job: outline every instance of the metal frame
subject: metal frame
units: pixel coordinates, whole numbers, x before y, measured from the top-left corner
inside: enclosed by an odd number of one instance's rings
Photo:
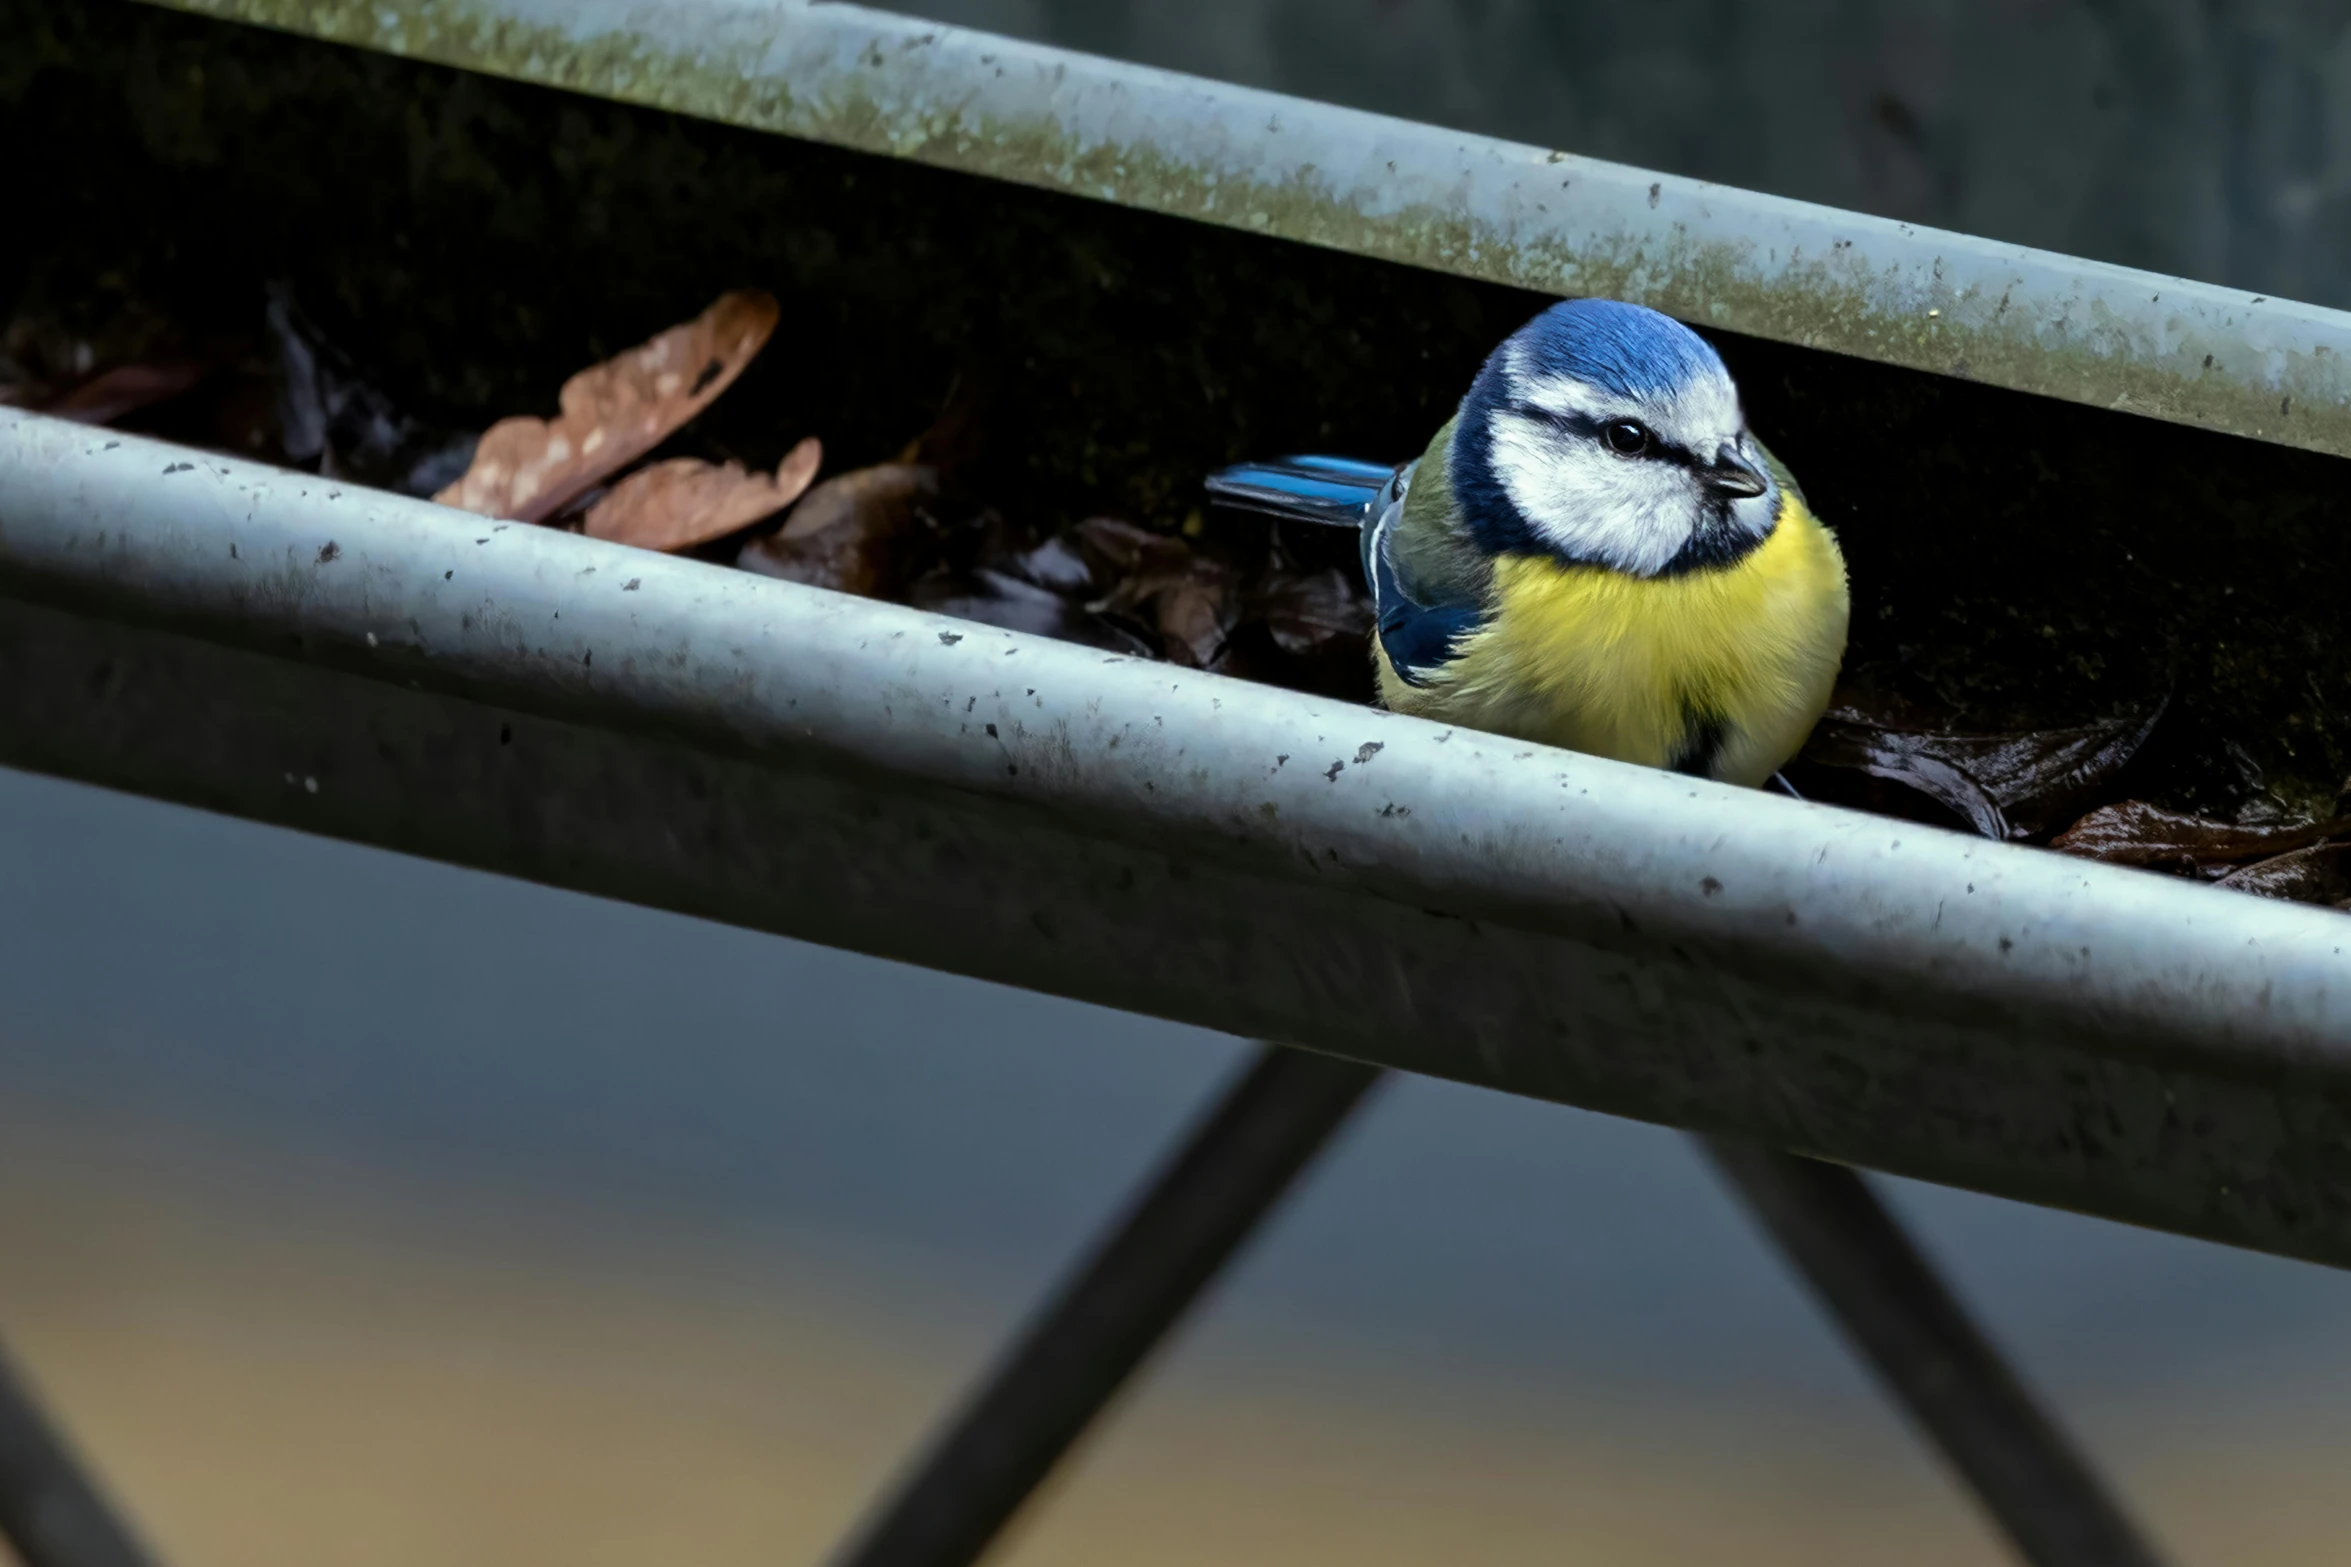
[[[2346,1142],[2335,1131],[2347,1024],[2340,917],[1488,737],[437,507],[28,415],[0,413],[0,760],[926,964],[1506,1088],[2338,1261]],[[963,1429],[908,1494],[922,1530],[876,1519],[872,1563],[969,1561],[1212,1275],[1312,1149],[1238,1180],[1199,1159],[1138,1211],[1205,1213],[1209,1242],[1163,1263],[1074,1380],[1051,1374],[1059,1335],[1113,1288],[1087,1273]],[[2054,1437],[1987,1474],[1968,1433],[2048,1431],[2006,1373],[1966,1382],[1920,1413],[2014,1539],[2036,1541],[2034,1506],[2111,1525],[2105,1556],[2034,1553],[2040,1563],[2153,1560]],[[1936,1287],[1886,1291],[1790,1247],[1901,1391],[1901,1345],[1971,1346],[1953,1364],[1999,1366]],[[1889,1226],[1853,1228],[1850,1202],[1799,1227],[1901,1260]],[[1014,1462],[964,1462],[1009,1442]]]
[[[956,170],[1539,291],[1632,298],[1704,325],[2314,450],[2351,456],[2351,317],[2345,313],[1111,61],[825,0],[150,0],[180,10]]]
[[[1698,1130],[1754,1212],[2028,1560],[2046,1567],[2156,1560],[1857,1175],[1793,1155],[1818,1155],[2340,1265],[2351,1264],[2351,999],[2343,919],[1092,652],[0,411],[0,762],[1306,1047],[1266,1050],[840,1559],[853,1567],[973,1560],[1337,1130],[1382,1066],[1421,1071]],[[164,0],[185,9],[1506,283],[1632,298],[1733,330],[2327,452],[2351,455],[2351,317],[804,0]],[[28,1402],[0,1376],[0,1528],[35,1567],[124,1567],[143,1558]]]
[[[151,1567],[152,1559],[127,1522],[115,1511],[9,1359],[0,1353],[0,1533],[21,1567]]]
[[[1366,1061],[2336,1264],[2351,1262],[2351,925],[2339,915],[1568,753],[840,595],[36,417],[0,413],[0,761]]]
[[[1265,1045],[1179,1150],[1008,1351],[1003,1361],[838,1554],[838,1567],[939,1567],[976,1560],[1186,1312],[1195,1304],[1363,1100],[1381,1073],[1372,1067]]]

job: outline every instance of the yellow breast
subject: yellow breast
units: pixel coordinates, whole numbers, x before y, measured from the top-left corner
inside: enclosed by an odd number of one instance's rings
[[[1850,610],[1844,562],[1833,536],[1792,494],[1784,494],[1779,522],[1762,544],[1731,566],[1648,579],[1531,556],[1507,556],[1496,561],[1496,609],[1426,686],[1410,686],[1376,653],[1383,697],[1394,710],[1645,765],[1671,767],[1703,754],[1712,777],[1757,786],[1795,753],[1826,706],[1843,654]]]

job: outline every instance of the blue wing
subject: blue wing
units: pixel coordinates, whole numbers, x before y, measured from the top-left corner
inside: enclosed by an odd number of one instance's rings
[[[1362,538],[1363,575],[1373,594],[1378,639],[1393,669],[1408,685],[1423,686],[1457,654],[1459,640],[1482,625],[1487,611],[1482,601],[1415,583],[1397,568],[1393,545],[1397,529],[1403,524],[1404,500],[1416,465],[1399,470],[1364,523]]]
[[[1392,666],[1408,684],[1422,685],[1454,655],[1457,639],[1476,628],[1486,616],[1483,603],[1428,589],[1398,571],[1392,547],[1394,529],[1402,524],[1404,500],[1418,463],[1397,466],[1324,456],[1301,456],[1230,466],[1207,479],[1208,495],[1218,504],[1279,518],[1360,529],[1362,574],[1373,596],[1380,642]]]
[[[1321,456],[1301,456],[1232,466],[1208,477],[1206,488],[1213,503],[1284,519],[1355,528],[1369,521],[1366,514],[1397,473],[1395,465]]]

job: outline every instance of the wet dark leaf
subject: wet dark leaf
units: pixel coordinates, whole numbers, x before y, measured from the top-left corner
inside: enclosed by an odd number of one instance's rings
[[[2127,801],[2093,810],[2051,841],[2050,847],[2069,854],[2117,863],[2190,872],[2285,854],[2333,838],[2351,837],[2351,817],[2296,825],[2249,825],[2221,822],[2172,811],[2143,801]]]
[[[1238,620],[1238,598],[1228,573],[1210,562],[1194,562],[1188,572],[1166,579],[1151,595],[1166,656],[1173,662],[1201,669],[1215,667]]]
[[[2221,879],[2216,886],[2292,901],[2340,905],[2351,899],[2351,843],[2330,842],[2314,845],[2253,863]]]
[[[1076,524],[1069,535],[1094,578],[1107,583],[1138,576],[1180,576],[1190,568],[1191,550],[1183,540],[1112,518],[1095,516]]]
[[[1986,837],[2028,839],[2075,817],[2139,750],[2162,712],[2160,705],[2145,713],[2089,725],[2001,734],[1951,733],[1841,704],[1825,715],[1800,756],[1813,797],[1865,804],[1869,791],[1840,787],[1840,772],[1897,786],[1934,804]]]
[[[1097,614],[1132,619],[1156,631],[1164,657],[1193,668],[1214,668],[1240,618],[1241,598],[1233,571],[1222,563],[1196,555],[1183,539],[1108,518],[1092,518],[1078,524],[1071,534],[1093,580],[1110,579],[1113,585],[1087,608]]]
[[[331,477],[341,477],[415,496],[435,495],[462,474],[475,453],[474,436],[442,428],[410,415],[382,391],[299,310],[287,289],[273,288],[265,319],[278,363],[277,442],[284,459]]]
[[[1359,578],[1333,567],[1310,574],[1271,572],[1258,586],[1249,618],[1262,621],[1275,644],[1285,652],[1305,656],[1321,655],[1342,643],[1351,654],[1364,649],[1374,620],[1368,596],[1361,590]]]
[[[838,475],[809,491],[793,509],[778,532],[749,541],[737,557],[739,567],[775,577],[866,596],[893,597],[923,566],[916,546],[929,535],[925,510],[939,493],[937,471],[921,465],[891,463]]]

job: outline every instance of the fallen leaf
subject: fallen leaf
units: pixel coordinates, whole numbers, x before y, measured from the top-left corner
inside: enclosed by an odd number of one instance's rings
[[[1197,556],[1184,540],[1114,519],[1097,517],[1081,522],[1072,531],[1093,580],[1113,579],[1111,589],[1085,607],[1099,615],[1139,617],[1158,633],[1165,656],[1175,662],[1202,669],[1214,667],[1240,618],[1239,596],[1231,572],[1219,563]]]
[[[809,491],[790,512],[781,530],[747,542],[736,560],[740,567],[767,575],[866,596],[887,597],[914,574],[911,543],[923,530],[924,507],[938,494],[938,473],[926,466],[892,463],[838,475]]]
[[[1950,733],[1909,725],[1847,704],[1829,710],[1800,754],[1815,782],[1806,792],[1818,798],[1837,798],[1833,781],[1823,788],[1819,775],[1845,772],[1898,785],[1950,811],[1983,836],[2001,839],[2028,839],[2078,814],[2095,791],[2137,754],[2164,708],[2160,703],[2147,713],[2089,725],[2001,734]]]
[[[774,298],[758,290],[725,294],[701,315],[565,382],[559,395],[561,416],[551,422],[525,416],[501,420],[482,436],[465,475],[433,497],[440,503],[488,516],[535,522],[546,520],[595,484],[633,462],[701,412],[733,383],[768,340],[780,316]]]
[[[1335,567],[1308,574],[1273,572],[1260,584],[1252,607],[1253,617],[1262,620],[1271,638],[1284,652],[1304,656],[1316,655],[1344,643],[1353,651],[1364,649],[1373,623],[1371,606],[1356,578]]]
[[[800,498],[814,480],[822,461],[822,444],[812,436],[792,448],[773,475],[751,472],[732,460],[721,466],[686,457],[652,464],[625,477],[585,512],[583,531],[589,536],[653,550],[680,551],[708,543],[768,518]]]
[[[1239,620],[1237,598],[1228,573],[1213,563],[1198,560],[1189,572],[1166,581],[1153,595],[1157,625],[1168,657],[1174,662],[1203,670],[1215,666]]]
[[[1192,553],[1183,540],[1110,517],[1093,517],[1077,523],[1070,533],[1096,580],[1112,581],[1141,574],[1179,574],[1188,568]]]
[[[314,467],[322,476],[347,478],[413,496],[432,495],[463,473],[478,451],[476,437],[415,419],[381,389],[300,310],[286,285],[272,285],[264,320],[277,353],[276,444],[287,462]]]
[[[2313,845],[2257,862],[2220,879],[2215,885],[2271,898],[2338,905],[2351,899],[2351,843],[2327,843]]]
[[[956,377],[938,414],[925,432],[907,445],[897,458],[898,463],[930,467],[939,472],[943,482],[949,482],[976,461],[984,449],[984,421],[993,393],[984,379],[965,372]]]
[[[2080,819],[2051,841],[2049,847],[2069,854],[2121,864],[2189,870],[2285,854],[2333,838],[2351,837],[2351,816],[2296,825],[2248,825],[2214,821],[2134,800],[2101,807]]]

